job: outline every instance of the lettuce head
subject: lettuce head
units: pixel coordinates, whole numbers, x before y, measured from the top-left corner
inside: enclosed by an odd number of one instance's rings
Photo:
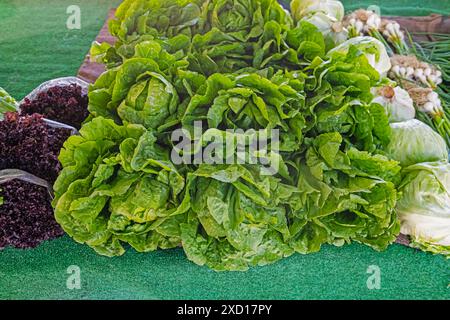
[[[401,229],[402,233],[410,236],[412,241],[412,245],[423,250],[441,254],[450,257],[450,164],[446,162],[428,162],[414,165],[404,169],[405,177],[400,188],[403,194],[397,205],[397,211],[401,221],[402,225]]]

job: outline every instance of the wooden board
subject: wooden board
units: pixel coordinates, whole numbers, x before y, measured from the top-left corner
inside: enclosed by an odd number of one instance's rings
[[[404,29],[411,33],[415,33],[414,38],[415,40],[428,41],[433,41],[435,40],[431,34],[435,33],[446,34],[450,34],[450,19],[447,15],[446,17],[436,14],[431,14],[433,15],[422,17],[390,17],[388,18],[398,22],[402,27]]]
[[[105,71],[105,67],[101,64],[96,63],[90,61],[90,57],[89,52],[85,58],[83,63],[78,71],[77,76],[83,80],[87,81],[89,83],[94,83],[97,78]],[[108,21],[114,18],[115,12],[116,9],[111,9],[108,14],[108,18],[97,36],[95,40],[100,43],[106,42],[112,45],[115,44],[116,40],[109,32],[108,27]]]

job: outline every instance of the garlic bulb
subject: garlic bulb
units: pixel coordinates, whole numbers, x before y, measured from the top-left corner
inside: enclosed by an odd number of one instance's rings
[[[369,33],[372,30],[379,30],[381,23],[381,17],[374,13],[372,13],[369,17],[366,22],[365,28],[365,32]]]
[[[419,111],[432,115],[432,116],[441,115],[445,112],[442,107],[442,103],[439,97],[439,95],[430,88],[412,87],[408,91]]]
[[[420,61],[414,56],[404,56],[394,55],[391,59],[392,68],[391,69],[389,75],[392,78],[400,78],[416,82],[422,85],[432,88],[436,87],[442,83],[442,72],[435,67],[425,62]]]
[[[397,22],[388,20],[383,20],[381,30],[383,35],[389,42],[394,43],[403,42],[405,37],[404,33],[401,29],[399,24]]]
[[[369,34],[380,29],[382,20],[380,16],[374,12],[369,10],[359,9],[344,18],[344,25],[348,28],[350,36],[353,37],[365,35]]]
[[[383,106],[388,114],[390,123],[407,121],[415,118],[415,110],[414,106],[413,101],[408,92],[398,86],[394,88],[389,86],[374,89],[376,97],[373,99],[372,103],[377,103]]]

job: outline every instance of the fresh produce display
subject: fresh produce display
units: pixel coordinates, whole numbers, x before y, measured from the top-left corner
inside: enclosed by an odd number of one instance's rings
[[[42,116],[37,114],[29,116],[21,116],[17,113],[11,112],[5,114],[4,120],[0,122],[0,170],[7,169],[20,169],[53,183],[56,179],[61,169],[61,165],[57,157],[64,142],[71,134],[70,130],[63,128],[53,127],[45,122]]]
[[[47,183],[27,173],[14,170],[0,170],[0,249],[10,246],[23,249],[26,248],[34,248],[43,241],[56,238],[62,236],[64,232],[55,220],[51,203],[51,196],[48,189]]]
[[[74,127],[78,129],[81,127],[82,122],[86,119],[89,114],[87,109],[88,105],[88,96],[82,93],[82,88],[74,83],[70,85],[52,87],[45,91],[39,93],[35,98],[31,100],[27,98],[20,104],[20,115],[31,115],[35,113],[42,114],[45,118],[63,123]]]
[[[87,97],[77,85],[52,87],[21,103],[20,114],[9,112],[0,123],[0,169],[21,169],[53,183],[54,197],[52,201],[56,220],[68,235],[104,256],[120,256],[129,248],[142,252],[181,247],[191,261],[218,271],[247,269],[253,266],[269,264],[296,253],[307,254],[319,251],[324,244],[341,246],[355,241],[379,251],[385,250],[402,233],[411,237],[412,247],[449,256],[449,210],[450,167],[448,163],[450,140],[445,91],[435,91],[447,78],[438,67],[412,56],[403,31],[395,21],[382,19],[374,11],[360,10],[345,16],[343,4],[333,0],[292,0],[290,13],[274,0],[124,0],[116,12],[116,18],[109,22],[110,33],[118,39],[115,44],[93,43],[90,58],[105,65],[107,69],[89,88]],[[45,188],[11,179],[1,185],[0,222],[0,246],[34,247],[42,240],[59,235],[52,221],[34,237],[27,232],[30,220],[39,224],[48,218],[48,193],[44,195]],[[15,220],[12,205],[16,190],[23,190],[37,198],[19,207],[24,213]],[[15,110],[18,104],[0,89],[0,113]],[[229,149],[229,144],[250,147],[260,135],[267,139],[254,150]],[[12,241],[11,232],[20,221],[24,221],[22,240]],[[76,135],[64,128],[52,126],[46,118],[79,128]],[[174,136],[191,137],[186,145],[180,148]],[[32,204],[39,208],[27,216],[27,212]]]
[[[292,51],[282,52],[281,47],[287,45],[280,40],[280,33],[286,33],[292,25],[291,15],[283,9],[276,0],[252,0],[238,1],[234,0],[216,1],[194,0],[181,1],[177,0],[126,0],[121,4],[116,13],[117,19],[110,22],[110,33],[119,39],[114,48],[106,44],[95,44],[90,55],[110,66],[121,64],[124,60],[134,56],[136,45],[143,41],[156,39],[165,43],[165,47],[169,52],[187,56],[191,69],[209,75],[218,72],[231,72],[254,65],[258,68],[265,58],[272,58],[270,53],[275,50],[281,56],[285,54],[293,55]]]
[[[377,39],[383,44],[390,55],[392,65],[387,75],[409,93],[413,99],[415,107],[418,111],[417,118],[427,123],[445,139],[446,143],[450,148],[450,101],[448,91],[448,70],[450,63],[448,52],[449,46],[448,35],[436,34],[426,34],[438,40],[419,44],[413,41],[411,35],[401,28],[396,21],[381,18],[378,13],[371,10],[360,9],[345,16],[343,20],[344,29],[348,31],[349,38],[367,35]],[[321,9],[327,8],[328,15],[334,16],[334,10],[322,5]],[[329,2],[320,0],[313,2],[322,3]]]
[[[381,251],[396,239],[401,227],[394,207],[398,198],[397,186],[401,179],[399,163],[387,157],[384,150],[390,142],[391,130],[386,109],[373,101],[372,89],[384,81],[382,77],[390,68],[390,61],[383,45],[372,38],[363,37],[344,42],[334,50],[315,25],[303,20],[294,25],[291,16],[275,1],[191,1],[185,2],[125,1],[117,11],[117,19],[110,23],[111,32],[120,40],[116,45],[94,44],[92,51],[94,58],[105,63],[109,69],[90,88],[89,107],[92,117],[80,130],[80,136],[73,136],[65,143],[60,159],[64,168],[55,184],[55,208],[57,221],[76,241],[88,244],[99,253],[110,256],[124,254],[126,242],[141,252],[181,245],[190,260],[217,270],[245,270],[252,266],[268,264],[297,252],[305,254],[317,251],[326,243],[341,245],[355,240]],[[268,176],[261,164],[240,163],[224,164],[174,164],[170,156],[174,146],[169,135],[179,128],[193,133],[197,122],[202,124],[203,148],[208,146],[207,136],[239,136],[226,130],[280,130],[279,153],[273,141],[261,152],[278,164],[279,170]]]

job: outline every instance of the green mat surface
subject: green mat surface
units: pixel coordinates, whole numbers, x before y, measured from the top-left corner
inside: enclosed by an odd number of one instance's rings
[[[45,243],[35,250],[22,250],[8,249],[0,252],[0,299],[450,299],[450,265],[448,260],[394,244],[385,252],[379,253],[361,245],[353,244],[339,248],[326,245],[320,253],[305,256],[296,255],[270,266],[254,268],[245,273],[216,273],[187,261],[181,249],[142,254],[130,251],[124,256],[112,259],[98,256],[89,248],[75,243],[67,237]],[[0,0],[0,85],[20,99],[43,81],[60,76],[75,75],[90,45],[104,22],[108,9],[118,4],[119,0]],[[393,14],[416,15],[442,11],[449,8],[449,1],[421,1],[421,9],[413,10],[414,4],[420,1],[395,1],[396,9],[393,1],[370,1],[381,4]],[[81,7],[82,30],[70,30],[66,29],[67,7],[75,4]],[[69,290],[65,284],[69,276],[67,269],[71,266],[78,266],[81,271],[81,289]],[[377,266],[381,272],[381,289],[368,290],[367,281],[370,276],[367,271],[370,266]],[[353,4],[360,3],[364,7],[370,2],[344,1]],[[407,2],[409,11],[400,9]]]

